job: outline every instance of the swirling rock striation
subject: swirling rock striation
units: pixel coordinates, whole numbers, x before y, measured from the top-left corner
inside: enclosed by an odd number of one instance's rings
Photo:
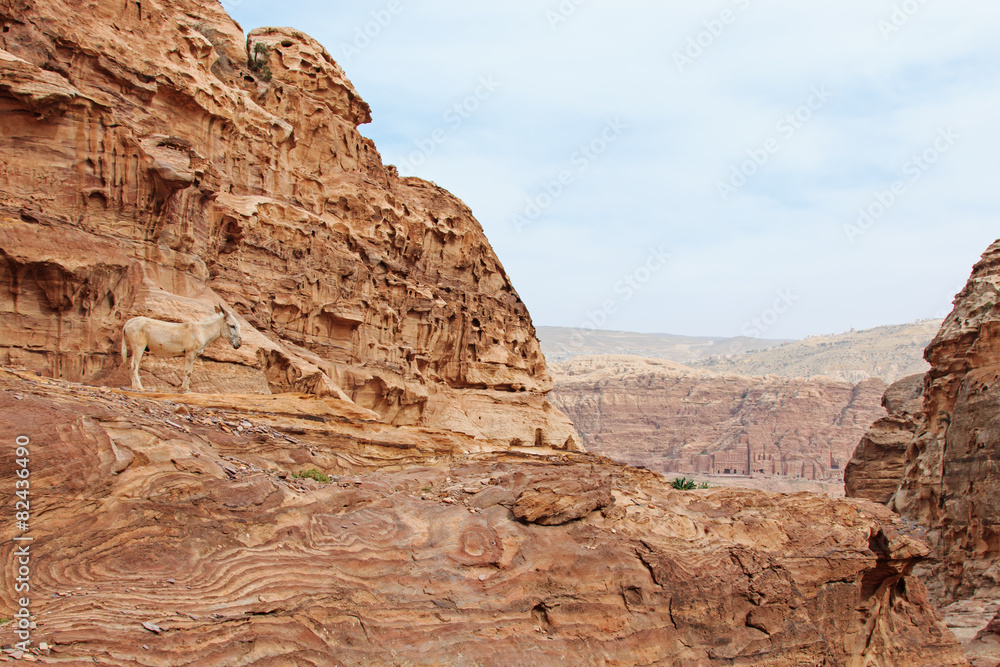
[[[718,665],[825,666],[898,665],[936,667],[968,664],[910,571],[929,551],[911,527],[879,504],[807,494],[779,495],[747,490],[675,491],[654,473],[625,467],[595,455],[497,446],[453,432],[380,424],[348,402],[311,396],[135,395],[0,370],[0,443],[28,433],[32,484],[31,609],[37,624],[32,638],[47,645],[39,661],[113,667],[271,665]],[[0,447],[0,478],[10,479],[17,467],[14,449]],[[12,525],[3,525],[0,559],[10,563]],[[294,476],[309,467],[331,474],[329,484]],[[0,624],[0,643],[13,642],[12,626]],[[14,574],[0,568],[0,586],[9,591]],[[0,511],[13,512],[13,495],[2,495]],[[13,614],[4,595],[0,615]]]

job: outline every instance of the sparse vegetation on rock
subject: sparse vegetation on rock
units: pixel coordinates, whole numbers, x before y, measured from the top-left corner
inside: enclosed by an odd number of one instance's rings
[[[257,42],[254,45],[248,57],[248,68],[259,75],[263,81],[268,82],[272,79],[273,74],[268,64],[271,52],[271,48],[266,44],[262,42]]]
[[[311,479],[323,483],[328,483],[332,481],[330,477],[314,468],[308,470],[304,470],[296,474],[291,475],[295,478],[304,479]]]

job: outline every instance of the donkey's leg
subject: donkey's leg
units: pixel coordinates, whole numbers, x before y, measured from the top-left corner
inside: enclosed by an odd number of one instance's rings
[[[141,382],[139,373],[142,359],[146,349],[146,345],[133,345],[131,365],[132,381],[132,388],[136,391],[144,391],[144,388]]]
[[[186,358],[185,371],[181,389],[181,393],[188,393],[190,390],[190,381],[195,361],[199,353],[195,352],[193,353],[189,353]]]

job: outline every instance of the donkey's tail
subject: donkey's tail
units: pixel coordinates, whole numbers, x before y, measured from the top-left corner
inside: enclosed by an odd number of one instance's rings
[[[123,329],[122,341],[121,345],[122,363],[124,365],[128,362],[128,354],[125,334]]]

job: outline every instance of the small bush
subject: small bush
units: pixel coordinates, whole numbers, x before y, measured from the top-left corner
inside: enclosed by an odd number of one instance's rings
[[[316,469],[311,469],[307,470],[304,470],[297,474],[291,475],[295,478],[302,479],[312,479],[318,482],[325,483],[331,482],[331,478]]]
[[[271,50],[267,45],[261,42],[257,42],[248,56],[248,68],[259,75],[265,82],[269,82],[272,77],[272,73],[267,63],[269,59]]]
[[[683,477],[679,478],[675,478],[671,484],[672,488],[679,490],[692,490],[696,488],[696,483],[694,480]]]

